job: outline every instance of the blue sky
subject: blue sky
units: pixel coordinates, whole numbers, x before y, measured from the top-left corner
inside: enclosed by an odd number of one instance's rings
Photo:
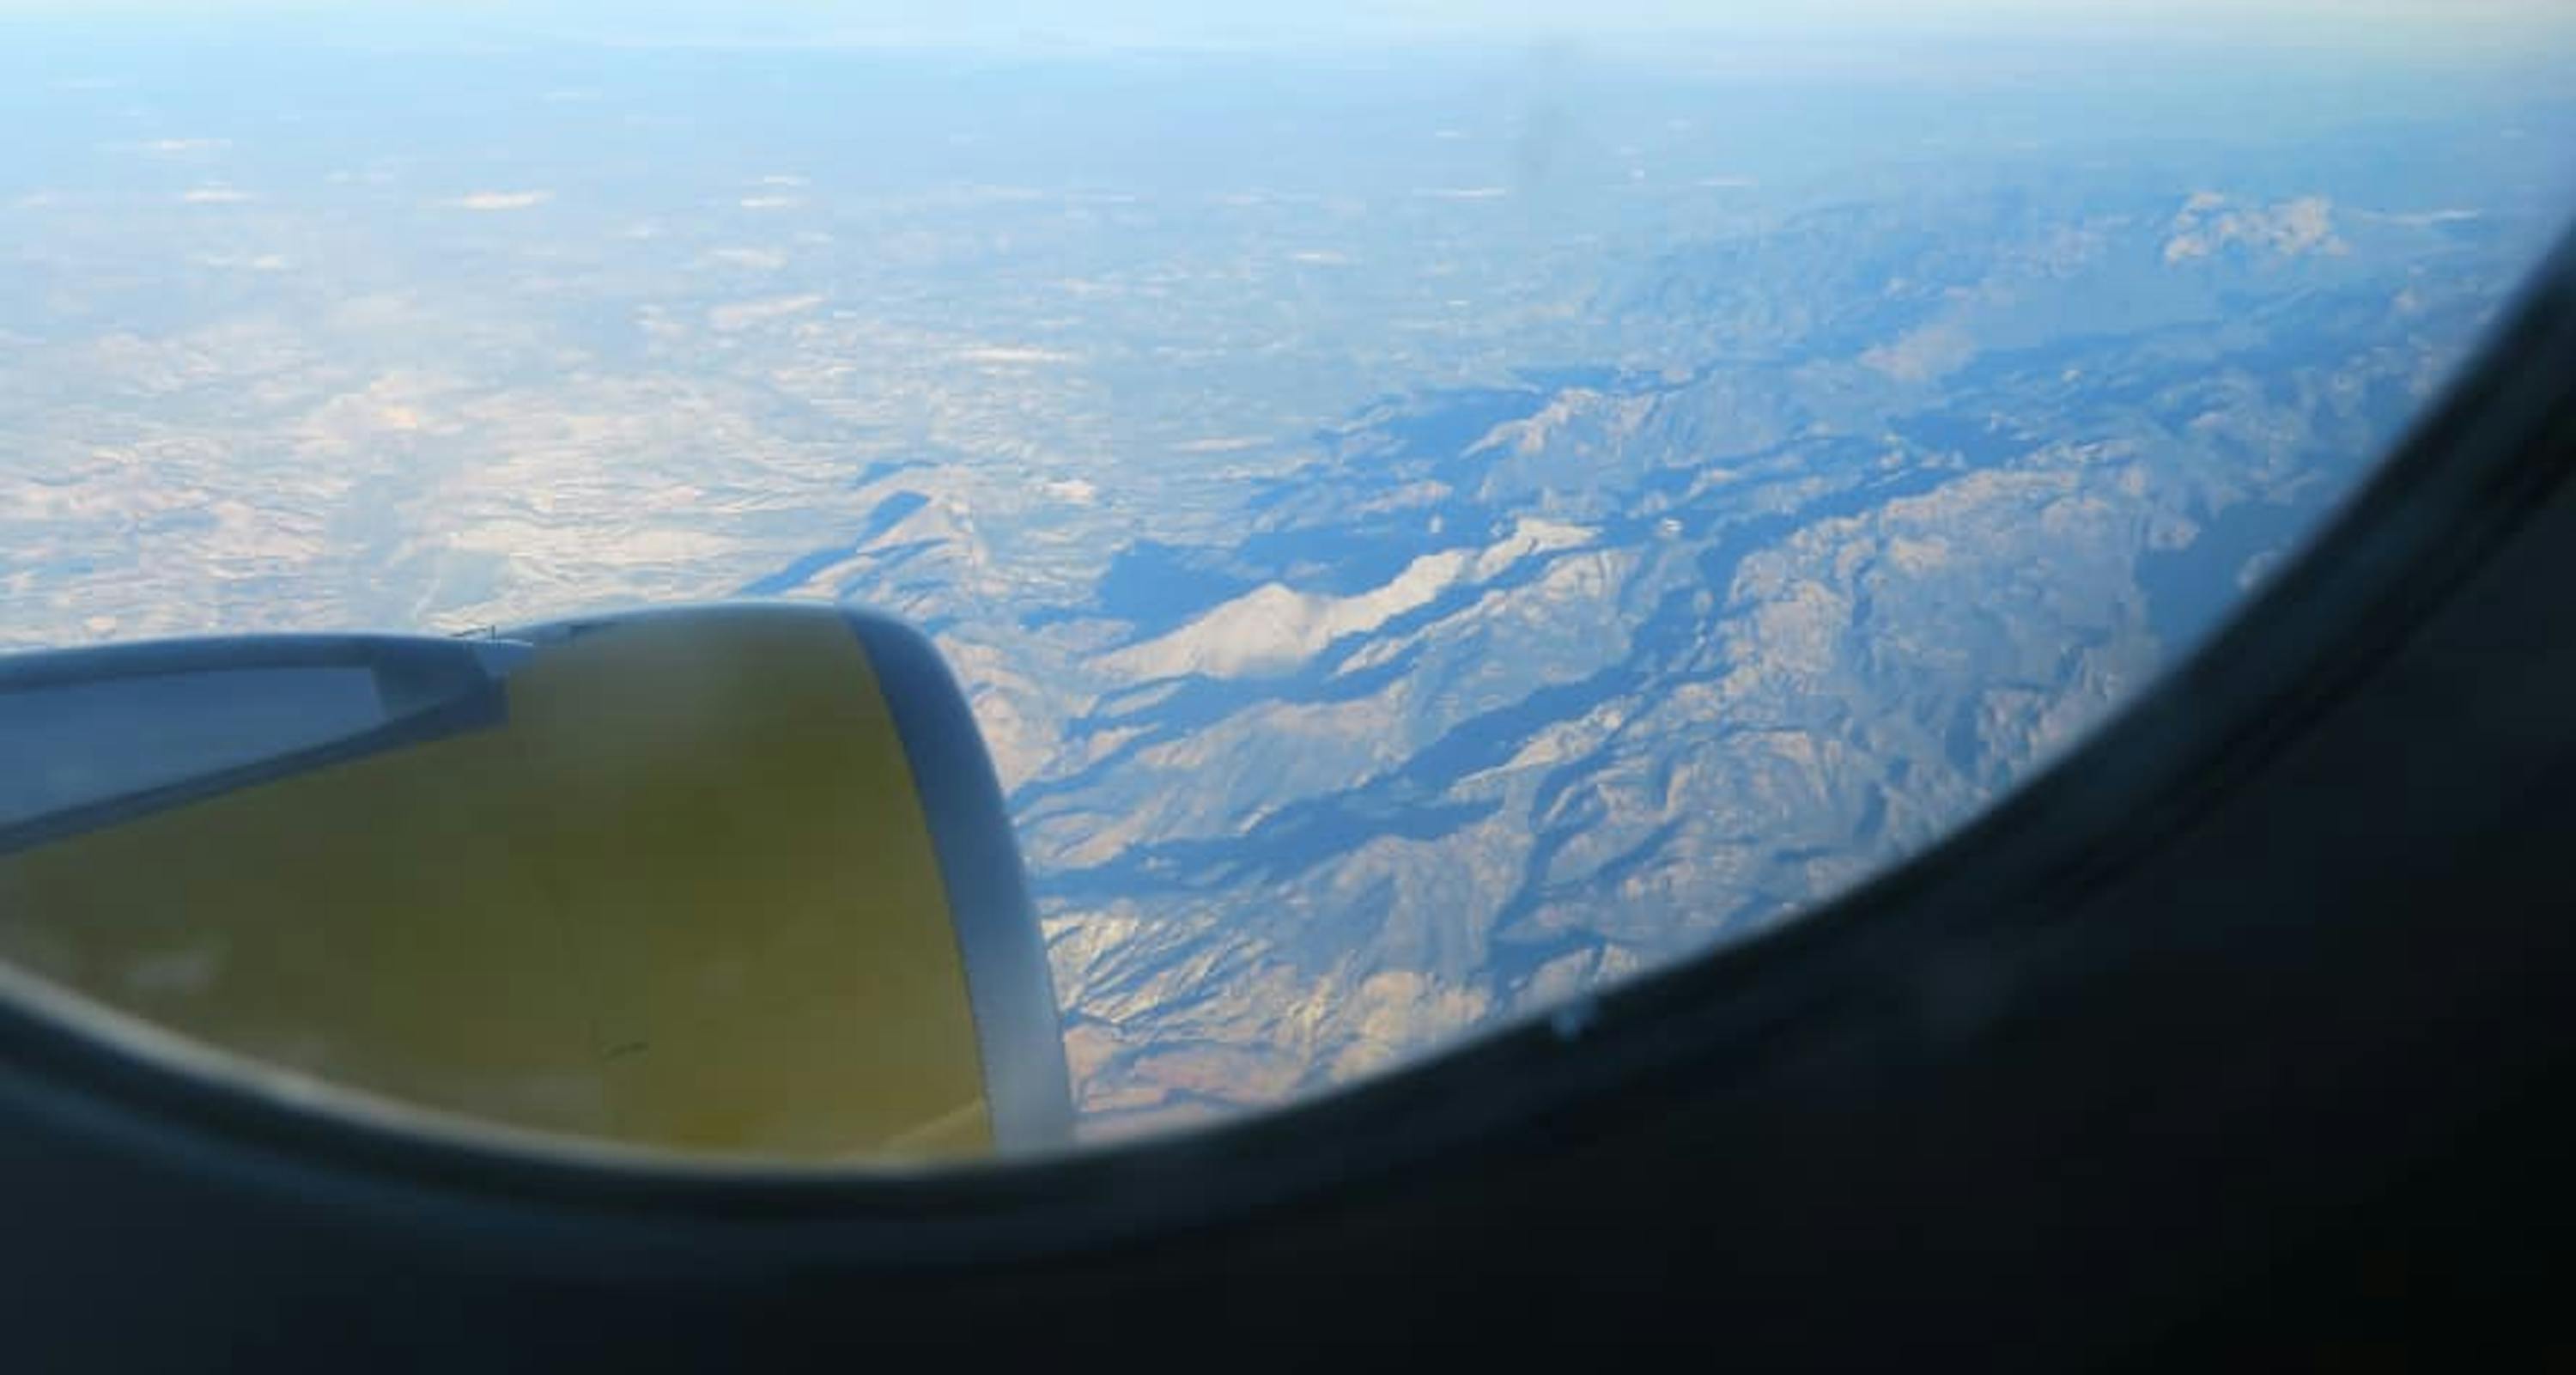
[[[0,0],[0,16],[186,22],[261,18],[419,30],[446,27],[655,42],[875,42],[978,44],[1049,38],[1114,46],[1369,41],[1414,37],[1585,38],[1608,42],[1651,35],[1860,39],[1890,36],[1996,39],[2139,38],[2328,49],[2508,49],[2539,42],[2576,46],[2576,3],[2560,0],[1253,0],[1234,4],[1208,0],[752,0],[549,0],[534,4],[494,0],[397,0],[358,7],[326,0]]]

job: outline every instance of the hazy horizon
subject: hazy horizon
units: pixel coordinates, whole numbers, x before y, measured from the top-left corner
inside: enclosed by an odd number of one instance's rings
[[[2118,46],[2242,51],[2263,57],[2361,55],[2421,59],[2551,60],[2576,47],[2576,7],[2549,0],[2282,0],[2252,5],[2213,0],[2123,0],[2074,6],[2034,0],[1834,0],[1802,6],[1611,0],[1577,6],[1546,0],[1422,0],[1393,4],[1322,0],[1311,3],[1210,7],[1173,0],[1125,0],[1079,5],[1041,2],[945,4],[929,0],[848,4],[749,3],[721,9],[667,0],[639,3],[575,0],[540,5],[396,3],[358,11],[313,0],[0,0],[0,21],[102,29],[300,28],[318,34],[402,41],[565,42],[692,46],[867,46],[1059,51],[1178,48],[1293,49],[1418,43],[1603,47],[1637,57],[1681,44]]]

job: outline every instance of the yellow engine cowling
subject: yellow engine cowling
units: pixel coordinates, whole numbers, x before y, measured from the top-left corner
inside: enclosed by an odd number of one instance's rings
[[[0,659],[0,750],[16,757],[0,794],[0,956],[71,1017],[98,1016],[143,1053],[174,1042],[248,1087],[464,1127],[498,1127],[623,1146],[810,1162],[949,1158],[1050,1147],[1068,1138],[1071,1112],[1053,994],[997,784],[962,697],[926,639],[890,621],[822,606],[744,603],[561,623],[481,640],[329,636],[166,642]]]

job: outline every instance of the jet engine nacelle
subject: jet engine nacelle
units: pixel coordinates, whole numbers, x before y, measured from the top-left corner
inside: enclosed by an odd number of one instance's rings
[[[1054,997],[1001,793],[962,694],[926,638],[888,619],[816,604],[728,604],[567,621],[479,638],[307,635],[164,641],[0,658],[0,994],[34,1003],[135,1054],[258,1093],[431,1129],[507,1133],[540,1145],[671,1150],[811,1162],[952,1157],[1041,1149],[1067,1140],[1072,1115]]]

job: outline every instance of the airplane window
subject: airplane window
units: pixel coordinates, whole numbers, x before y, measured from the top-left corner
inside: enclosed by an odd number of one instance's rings
[[[1319,1093],[1775,925],[1935,842],[2148,687],[2282,566],[2438,392],[2576,207],[2576,14],[2549,0],[1734,5],[1004,4],[393,6],[0,1],[0,871],[0,957],[120,1019],[391,1101],[577,1137],[849,1163],[1109,1140]]]

